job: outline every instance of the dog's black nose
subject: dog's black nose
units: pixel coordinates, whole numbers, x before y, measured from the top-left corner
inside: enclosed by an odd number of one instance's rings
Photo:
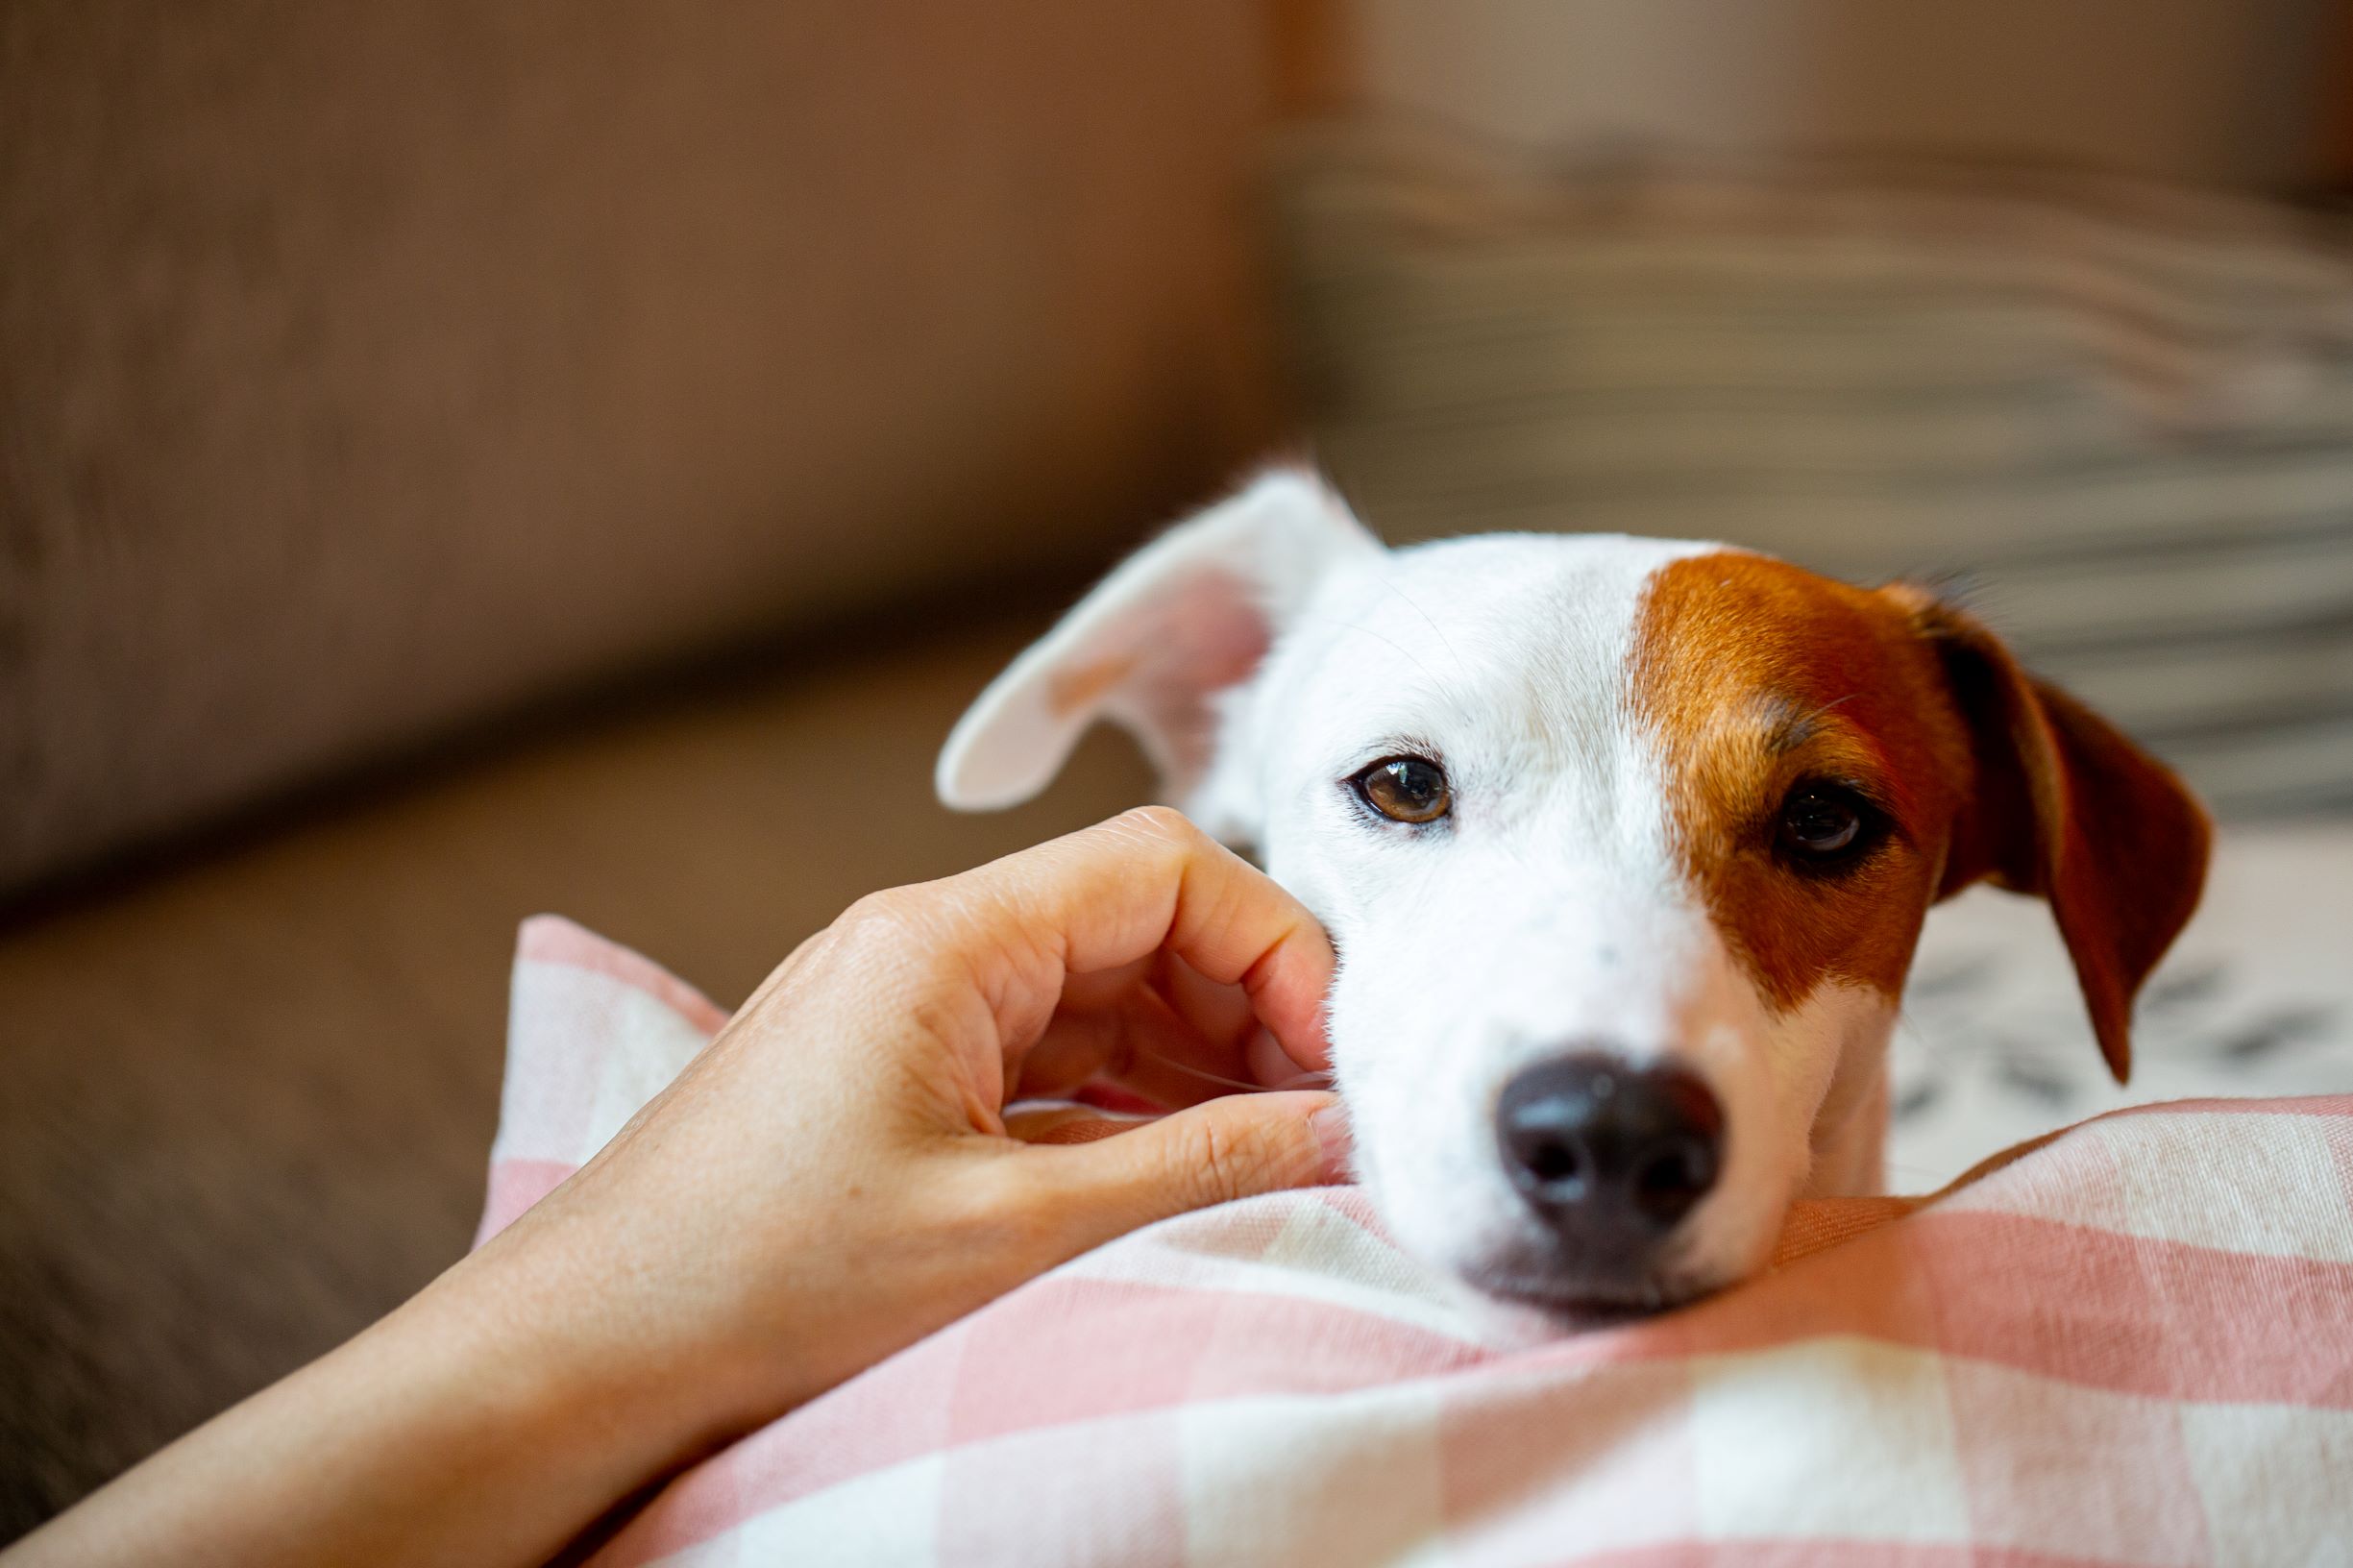
[[[1723,1133],[1722,1108],[1705,1084],[1693,1073],[1672,1066],[1633,1067],[1605,1054],[1574,1054],[1547,1060],[1521,1071],[1505,1085],[1495,1116],[1505,1165],[1518,1188],[1564,1239],[1608,1252],[1645,1245],[1673,1228],[1713,1186],[1717,1178]]]

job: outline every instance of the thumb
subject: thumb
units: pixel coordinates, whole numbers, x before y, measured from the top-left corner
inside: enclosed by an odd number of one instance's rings
[[[1156,1220],[1218,1203],[1288,1188],[1346,1181],[1349,1148],[1344,1113],[1336,1094],[1317,1091],[1265,1091],[1223,1096],[1097,1140],[1052,1151],[1081,1246],[1089,1248]]]

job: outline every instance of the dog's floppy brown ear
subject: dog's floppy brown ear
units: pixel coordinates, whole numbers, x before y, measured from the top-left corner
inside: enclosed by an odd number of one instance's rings
[[[1976,621],[1917,590],[1897,589],[1920,631],[1940,652],[1951,694],[1969,728],[1975,766],[1973,795],[1957,821],[1940,897],[1980,879],[2047,898],[2074,967],[2102,1054],[2119,1083],[2129,1075],[2132,1000],[2197,906],[2207,870],[2212,832],[2206,811],[2176,775],[2081,702],[2025,673],[2002,643]]]

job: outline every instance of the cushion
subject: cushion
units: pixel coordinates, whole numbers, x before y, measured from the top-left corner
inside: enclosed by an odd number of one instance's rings
[[[1688,1563],[1734,1542],[1744,1563],[2322,1561],[2353,1532],[2353,1095],[2181,1102],[2112,1113],[1999,1157],[1932,1198],[1801,1204],[1772,1271],[1748,1285],[1674,1313],[1574,1334],[1542,1314],[1480,1299],[1396,1250],[1353,1188],[1304,1190],[1222,1206],[1153,1226],[1056,1269],[680,1475],[601,1549],[599,1564],[793,1561],[928,1564]],[[593,1153],[723,1021],[722,1010],[653,965],[559,919],[527,923],[515,969],[508,1074],[482,1235],[494,1234]]]

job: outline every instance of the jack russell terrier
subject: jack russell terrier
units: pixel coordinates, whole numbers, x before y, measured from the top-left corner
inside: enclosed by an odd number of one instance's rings
[[[1327,1008],[1335,1079],[1353,1124],[1357,1174],[1398,1242],[1489,1292],[1573,1307],[1661,1308],[1746,1277],[1767,1262],[1792,1199],[1876,1191],[1888,1112],[1886,1048],[1927,907],[1980,879],[2047,898],[2072,959],[2101,1051],[2121,1081],[2133,996],[2194,910],[2207,867],[2210,825],[2176,776],[2079,703],[2026,674],[1982,625],[1908,584],[1865,591],[1724,545],[1606,535],[1487,535],[1389,551],[1313,476],[1276,470],[1130,558],[989,687],[956,727],[938,764],[939,795],[959,809],[1006,807],[1041,791],[1095,719],[1125,724],[1160,771],[1165,796],[1224,841],[1257,848],[1268,872],[1324,921],[1342,959]]]

